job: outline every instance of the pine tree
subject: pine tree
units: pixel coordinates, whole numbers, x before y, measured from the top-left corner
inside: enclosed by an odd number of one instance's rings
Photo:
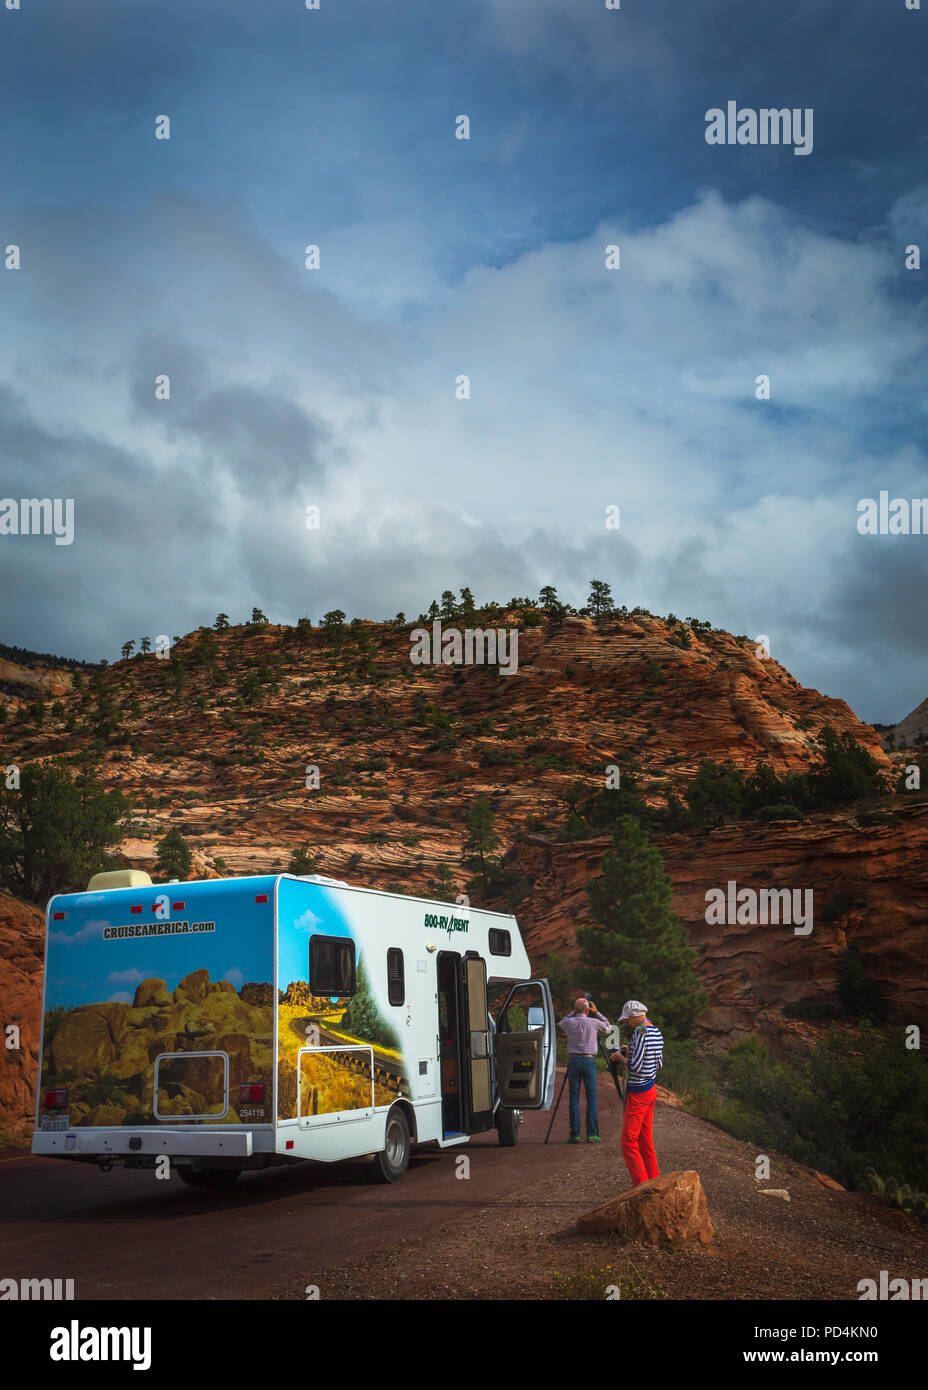
[[[298,876],[317,874],[321,872],[318,856],[306,845],[293,852],[285,872]]]
[[[440,617],[442,621],[449,624],[454,622],[460,614],[453,590],[444,590],[441,596]]]
[[[672,909],[671,886],[659,854],[638,821],[631,817],[622,817],[615,827],[612,849],[603,856],[602,877],[591,882],[587,888],[595,923],[576,930],[589,988],[608,1016],[628,998],[644,999],[656,1023],[670,1035],[686,1035],[695,1015],[708,1003],[694,968],[695,953],[687,941],[686,933]]]
[[[305,616],[298,619],[296,626],[296,634],[298,649],[300,653],[303,647],[304,641],[311,636],[312,630],[312,623],[310,618]]]
[[[0,778],[0,884],[15,893],[43,904],[55,892],[83,891],[92,873],[116,866],[110,852],[126,832],[132,803],[117,791],[108,792],[86,765],[73,781],[65,765],[52,761],[45,764],[31,763],[23,769],[18,790],[8,790]]]
[[[495,815],[486,796],[482,794],[473,801],[467,816],[467,834],[462,851],[462,862],[479,874],[484,892],[488,892],[491,871],[498,867],[498,863],[493,857],[500,844],[495,828]]]
[[[443,863],[438,866],[435,879],[428,886],[426,891],[429,898],[439,901],[451,903],[455,902],[458,891],[452,872],[447,864]]]
[[[336,609],[329,611],[323,615],[322,622],[322,626],[324,630],[331,639],[341,639],[346,615],[343,610]]]
[[[614,605],[611,595],[611,587],[608,583],[598,580],[591,580],[591,590],[587,605],[591,616],[595,622],[600,623],[614,611]]]
[[[177,827],[172,827],[162,839],[157,842],[156,847],[157,855],[155,865],[155,875],[161,882],[175,878],[182,881],[189,879],[193,861],[190,849]]]
[[[342,1027],[350,1036],[398,1051],[400,1044],[391,1020],[382,1016],[370,984],[365,961],[362,955],[357,966],[354,995],[350,999],[342,1021]]]
[[[226,630],[230,625],[229,615],[220,612],[217,616],[213,625],[215,631],[217,632]]]

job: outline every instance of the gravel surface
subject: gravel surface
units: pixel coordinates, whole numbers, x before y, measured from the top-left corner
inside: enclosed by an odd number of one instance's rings
[[[662,1173],[695,1168],[701,1176],[715,1235],[709,1248],[657,1248],[612,1237],[578,1236],[573,1226],[583,1212],[630,1187],[618,1143],[620,1120],[618,1103],[600,1086],[602,1144],[573,1146],[566,1161],[558,1155],[557,1171],[510,1196],[480,1206],[478,1189],[471,1213],[431,1226],[426,1233],[384,1246],[359,1258],[306,1275],[272,1292],[271,1297],[303,1299],[310,1279],[328,1299],[562,1299],[576,1296],[577,1275],[585,1275],[583,1298],[604,1297],[607,1284],[635,1280],[639,1296],[691,1300],[728,1299],[858,1300],[858,1282],[887,1270],[890,1277],[928,1278],[928,1228],[871,1197],[828,1188],[809,1169],[771,1154],[770,1180],[755,1181],[756,1149],[681,1109],[673,1096],[658,1101],[655,1119],[655,1144]],[[760,1194],[760,1188],[787,1189],[790,1199]],[[564,1148],[563,1136],[553,1134],[550,1147]],[[534,1118],[532,1143],[544,1137]]]

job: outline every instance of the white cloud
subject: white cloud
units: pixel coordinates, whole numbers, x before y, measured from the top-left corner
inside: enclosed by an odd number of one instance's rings
[[[144,979],[151,978],[151,975],[135,968],[132,968],[121,971],[111,972],[106,978],[106,983],[110,985],[116,985],[123,984],[127,985],[136,984]]]
[[[293,925],[296,929],[311,932],[315,930],[321,923],[321,919],[313,913],[308,908],[295,920]]]
[[[101,919],[89,919],[75,932],[69,932],[63,929],[52,930],[49,934],[49,941],[64,944],[75,944],[100,938],[104,927],[111,925],[108,921]]]
[[[432,253],[390,220],[331,233],[332,276],[306,272],[296,251],[289,261],[224,209],[221,217],[182,197],[122,215],[115,229],[91,211],[79,214],[79,245],[95,247],[95,266],[68,259],[68,226],[55,233],[55,278],[18,289],[24,329],[0,345],[0,370],[26,395],[26,416],[6,405],[13,451],[44,492],[76,496],[76,541],[67,551],[23,551],[8,638],[48,649],[71,647],[75,617],[57,602],[61,587],[105,596],[79,615],[90,654],[114,656],[126,636],[184,631],[223,610],[241,618],[256,601],[277,620],[338,606],[363,616],[414,615],[446,585],[504,599],[550,581],[579,603],[592,576],[610,580],[619,602],[690,612],[743,632],[772,609],[792,614],[777,654],[803,680],[854,700],[865,691],[858,655],[825,616],[842,611],[839,584],[855,554],[855,499],[924,475],[924,456],[915,446],[880,447],[889,400],[918,403],[925,337],[923,312],[896,292],[899,259],[893,247],[822,234],[762,197],[731,203],[710,191],[656,226],[635,230],[616,215],[580,241],[544,244],[500,268],[474,266],[457,286],[438,286]],[[151,256],[166,237],[172,248],[172,296],[162,296]],[[153,376],[172,369],[172,402],[153,401]],[[65,373],[53,342],[81,343]],[[622,270],[604,269],[604,246],[621,245]],[[605,532],[604,508],[621,506],[622,531]],[[308,502],[321,505],[322,530],[305,531]],[[772,401],[755,400],[755,377],[771,378]],[[471,377],[471,400],[455,400],[455,378]],[[51,234],[29,225],[36,258]],[[138,563],[155,527],[158,556]],[[15,365],[24,354],[33,365],[26,385]],[[391,243],[402,250],[395,265],[378,251]]]

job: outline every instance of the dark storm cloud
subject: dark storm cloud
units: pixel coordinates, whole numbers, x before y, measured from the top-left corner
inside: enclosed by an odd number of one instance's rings
[[[22,245],[23,270],[0,275],[7,331],[0,338],[3,494],[74,496],[76,543],[56,548],[33,536],[0,548],[4,641],[111,658],[126,637],[184,631],[223,610],[242,618],[255,603],[284,621],[338,607],[365,617],[419,611],[446,586],[502,600],[550,582],[581,605],[593,577],[611,582],[616,601],[772,635],[775,653],[805,681],[885,718],[884,684],[911,705],[923,697],[924,663],[898,612],[924,608],[925,569],[882,544],[862,548],[853,532],[854,498],[924,476],[925,278],[904,272],[901,248],[925,231],[925,138],[912,115],[924,76],[918,15],[896,7],[851,7],[838,0],[664,2],[614,11],[573,0],[479,0],[464,9],[416,0],[397,8],[368,0],[311,13],[287,0],[258,5],[51,3],[4,20],[0,242]],[[743,104],[815,106],[815,155],[705,145],[704,110],[731,98]],[[603,270],[603,247],[620,239],[624,269],[610,280]],[[762,405],[752,395],[757,372],[771,373],[774,399]],[[473,115],[472,141],[453,140],[456,113]],[[622,504],[622,532],[606,532],[602,508]],[[154,141],[154,117],[172,115],[172,141]],[[321,245],[321,271],[304,268],[305,244]],[[171,401],[155,399],[158,375],[171,376]],[[321,506],[321,530],[305,528],[308,504]],[[459,373],[473,381],[468,402],[453,394]]]

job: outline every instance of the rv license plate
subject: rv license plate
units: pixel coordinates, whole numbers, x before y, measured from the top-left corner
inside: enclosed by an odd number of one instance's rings
[[[70,1126],[70,1120],[69,1116],[43,1116],[41,1126],[42,1131],[67,1131]]]

